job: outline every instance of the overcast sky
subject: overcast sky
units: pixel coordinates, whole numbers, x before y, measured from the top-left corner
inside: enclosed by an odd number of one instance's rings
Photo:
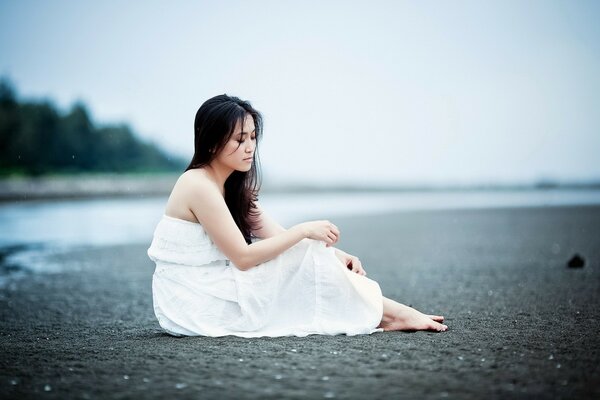
[[[387,1],[272,1],[188,1],[0,1],[0,75],[10,78],[22,98],[51,98],[65,111],[77,100],[85,101],[97,123],[128,122],[140,136],[188,159],[193,153],[193,118],[198,107],[208,98],[223,92],[250,100],[265,116],[265,131],[260,154],[267,182],[430,183],[532,182],[540,179],[579,180],[600,179],[600,2],[596,1]]]

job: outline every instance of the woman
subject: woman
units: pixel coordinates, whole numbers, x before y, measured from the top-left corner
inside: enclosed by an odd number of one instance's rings
[[[339,240],[340,230],[329,221],[309,221],[285,229],[268,217],[257,201],[258,188],[257,143],[262,133],[262,116],[247,102],[224,94],[207,100],[197,112],[195,120],[195,152],[191,163],[177,181],[169,198],[165,212],[156,229],[148,254],[156,264],[153,280],[153,298],[155,314],[162,328],[176,336],[218,336],[233,335],[245,337],[321,334],[366,334],[383,330],[423,330],[446,331],[442,317],[423,314],[414,309],[383,297],[378,284],[368,278],[358,258],[333,247]]]

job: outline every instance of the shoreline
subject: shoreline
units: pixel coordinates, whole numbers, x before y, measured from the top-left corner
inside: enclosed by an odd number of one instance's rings
[[[113,198],[132,197],[155,196],[168,194],[178,178],[179,174],[92,174],[77,176],[61,176],[34,178],[13,178],[0,180],[0,203],[14,201],[47,200],[80,199],[89,198]]]
[[[176,173],[141,173],[137,174],[91,174],[56,176],[0,178],[0,204],[13,201],[49,200],[100,198],[131,198],[149,196],[160,196],[169,194],[180,174]],[[495,193],[537,191],[541,192],[564,191],[600,191],[600,182],[585,182],[557,183],[540,182],[529,184],[418,185],[356,185],[338,184],[334,185],[316,184],[264,184],[261,193],[383,193],[455,193],[488,192]]]

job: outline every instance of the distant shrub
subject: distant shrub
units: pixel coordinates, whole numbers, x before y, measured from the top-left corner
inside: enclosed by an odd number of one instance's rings
[[[0,83],[0,175],[10,175],[14,174],[37,175],[52,173],[109,172],[156,172],[179,171],[185,168],[186,162],[176,157],[171,157],[154,144],[143,141],[136,136],[127,125],[123,124],[96,127],[91,121],[90,115],[85,105],[77,102],[68,113],[62,115],[50,101],[27,102],[18,102],[13,86],[4,78]]]

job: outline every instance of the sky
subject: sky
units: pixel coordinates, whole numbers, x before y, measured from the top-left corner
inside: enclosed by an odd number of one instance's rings
[[[260,151],[265,183],[432,185],[530,183],[542,180],[581,182],[600,179],[600,1],[246,1],[0,1],[0,75],[11,80],[21,99],[51,99],[65,112],[77,101],[84,101],[97,124],[126,122],[141,136],[188,160],[193,153],[193,120],[198,107],[210,97],[224,93],[247,99],[264,115],[265,129]]]

